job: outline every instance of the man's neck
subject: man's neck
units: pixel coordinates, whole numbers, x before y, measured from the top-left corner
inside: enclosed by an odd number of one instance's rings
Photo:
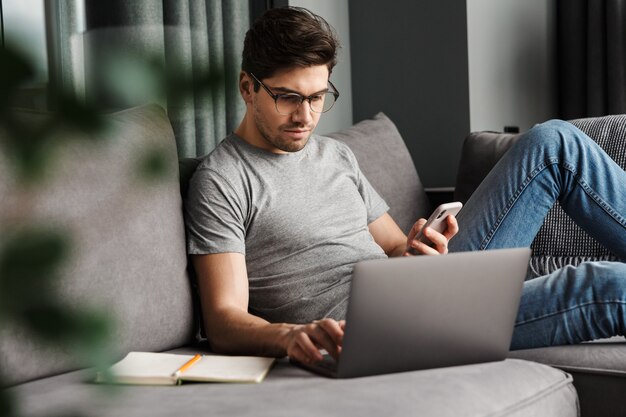
[[[262,136],[258,130],[254,125],[254,122],[250,116],[246,113],[239,126],[234,131],[234,133],[250,145],[267,151],[271,151],[267,145],[265,140]]]

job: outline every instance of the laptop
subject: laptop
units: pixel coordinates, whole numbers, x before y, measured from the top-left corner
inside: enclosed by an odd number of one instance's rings
[[[313,365],[296,363],[306,369],[329,377],[348,378],[504,360],[508,354],[523,284],[528,267],[530,248],[518,248],[448,254],[444,256],[417,256],[365,261],[356,263],[353,274],[347,313],[342,352],[337,362],[326,353],[324,360]]]

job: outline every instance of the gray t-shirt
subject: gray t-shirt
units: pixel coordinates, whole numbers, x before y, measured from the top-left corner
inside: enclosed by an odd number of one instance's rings
[[[341,319],[345,317],[350,281],[354,265],[357,261],[387,257],[368,231],[368,224],[387,212],[388,207],[360,171],[355,156],[345,144],[330,138],[313,135],[302,151],[286,154],[274,154],[251,145],[232,133],[201,162],[191,180],[186,205],[186,222],[189,254],[208,254],[234,252],[245,254],[249,285],[249,312],[272,322],[302,323],[326,317]]]

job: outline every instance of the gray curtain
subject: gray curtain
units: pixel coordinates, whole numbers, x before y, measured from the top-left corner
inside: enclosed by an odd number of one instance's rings
[[[58,0],[46,3],[50,60],[51,87],[68,91],[86,101],[111,110],[157,101],[166,109],[175,133],[180,157],[192,157],[206,154],[238,124],[246,108],[239,96],[237,83],[244,37],[249,25],[248,1],[224,0],[84,0],[85,30],[82,34],[76,22],[81,12],[75,0]],[[210,88],[196,88],[186,94],[169,94],[159,88],[156,73],[150,71],[158,67],[176,80],[198,80],[210,74],[213,78]]]
[[[558,0],[558,28],[559,74],[559,97],[560,117],[566,119],[626,113],[626,0]]]

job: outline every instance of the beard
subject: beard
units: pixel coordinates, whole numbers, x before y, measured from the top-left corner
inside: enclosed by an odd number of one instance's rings
[[[300,151],[306,146],[315,126],[307,125],[303,123],[289,123],[281,125],[274,129],[271,129],[266,121],[259,112],[255,112],[254,116],[254,120],[258,130],[262,137],[269,145],[282,151],[291,153]],[[283,136],[281,134],[289,130],[307,130],[308,134],[304,137],[300,139],[295,139],[287,135]]]

